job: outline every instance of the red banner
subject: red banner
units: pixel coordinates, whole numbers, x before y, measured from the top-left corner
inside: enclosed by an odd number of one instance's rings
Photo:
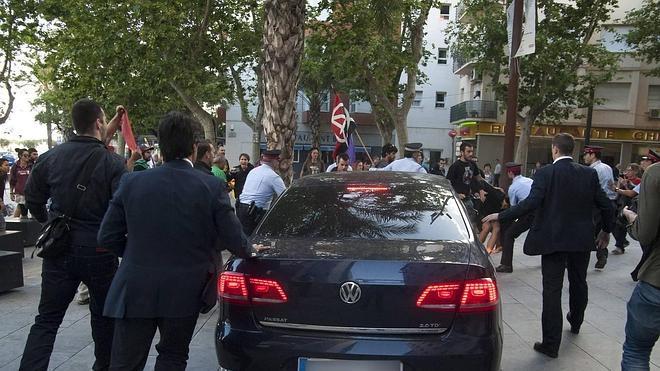
[[[122,134],[124,138],[127,145],[131,151],[136,151],[138,148],[132,129],[131,123],[129,118],[127,112],[125,111],[121,119],[121,126]]]

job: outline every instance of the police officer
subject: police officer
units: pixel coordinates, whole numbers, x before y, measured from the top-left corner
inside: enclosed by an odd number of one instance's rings
[[[513,251],[515,239],[530,228],[533,221],[533,212],[517,219],[510,224],[504,223],[502,226],[502,243],[503,249],[500,264],[496,269],[497,272],[506,273],[510,273],[513,271],[512,267]],[[522,201],[527,198],[531,190],[532,179],[525,177],[521,175],[522,169],[521,164],[515,163],[506,163],[507,176],[513,180],[508,190],[509,202],[511,206],[515,206]]]
[[[426,169],[421,165],[417,162],[416,158],[421,154],[422,147],[422,143],[406,143],[404,150],[404,158],[394,161],[385,167],[377,170],[388,171],[416,172],[421,173],[427,173]]]
[[[241,194],[240,201],[237,205],[237,215],[243,227],[244,233],[249,236],[256,227],[260,219],[269,207],[273,198],[278,197],[286,188],[282,178],[273,170],[279,166],[280,150],[269,150],[264,152],[261,159],[261,165],[253,169],[247,176],[243,190]]]
[[[617,193],[611,188],[614,184],[614,178],[612,168],[608,165],[602,162],[601,163],[601,158],[603,147],[597,146],[585,146],[583,157],[585,164],[596,170],[601,187],[612,204],[613,213],[617,210],[617,202],[616,204]],[[596,251],[597,261],[595,265],[595,269],[603,269],[607,263],[608,253],[607,246],[603,249],[597,249]],[[596,233],[600,232],[601,228],[601,221],[597,214],[595,214]]]

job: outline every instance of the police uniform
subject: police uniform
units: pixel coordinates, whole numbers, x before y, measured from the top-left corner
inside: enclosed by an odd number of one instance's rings
[[[393,171],[410,172],[427,173],[426,169],[419,164],[414,158],[408,157],[407,157],[394,161],[385,167],[377,170],[386,171]],[[405,151],[410,152],[417,152],[421,151],[422,147],[422,143],[409,143],[405,145]]]
[[[502,223],[501,237],[502,249],[502,254],[500,264],[496,269],[499,272],[508,273],[512,273],[512,267],[513,251],[515,239],[530,228],[534,218],[531,213],[517,219],[511,223]],[[509,202],[512,207],[527,198],[531,190],[533,180],[521,175],[517,175],[513,180],[508,190]],[[515,174],[521,174],[521,164],[513,163],[506,163],[506,173],[510,171]]]
[[[247,176],[243,190],[240,197],[240,201],[237,205],[237,215],[243,227],[244,233],[249,236],[256,227],[260,219],[265,213],[270,206],[272,200],[280,195],[286,188],[282,179],[273,169],[268,161],[264,161],[261,166],[254,168]],[[269,150],[264,153],[264,159],[269,159],[273,160],[278,158],[280,154],[280,150]]]

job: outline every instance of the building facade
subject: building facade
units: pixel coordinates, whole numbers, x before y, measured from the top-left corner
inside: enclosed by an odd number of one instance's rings
[[[618,40],[617,34],[624,34],[632,28],[628,25],[620,23],[626,12],[642,6],[643,0],[620,0],[618,9],[613,12],[608,30],[595,35],[591,42],[602,43],[608,51],[620,54],[619,69],[611,81],[595,87],[595,98],[604,102],[594,106],[590,144],[604,146],[603,159],[612,165],[637,162],[648,149],[660,147],[660,77],[651,77],[646,74],[653,66],[635,59],[628,54],[631,50],[630,46]],[[456,141],[467,140],[476,143],[476,149],[481,162],[492,161],[503,156],[505,118],[507,113],[499,106],[506,103],[496,101],[489,76],[477,76],[470,62],[456,58],[454,62],[454,71],[460,79],[459,90],[460,103],[451,107],[451,121],[455,126],[467,121],[476,121],[479,125],[471,126],[469,132]],[[550,145],[551,137],[560,132],[568,132],[575,136],[577,143],[574,155],[579,159],[584,145],[587,108],[575,110],[582,119],[570,119],[558,125],[540,125],[532,127],[527,166],[530,170],[536,162],[551,163]],[[468,17],[462,18],[459,12],[459,21],[470,22]]]

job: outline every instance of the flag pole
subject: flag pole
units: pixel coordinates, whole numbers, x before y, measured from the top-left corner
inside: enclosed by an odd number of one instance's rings
[[[370,155],[362,139],[357,130],[357,127],[355,127],[354,130],[355,134],[357,135],[358,139],[362,145],[373,167],[374,163],[373,160]]]

